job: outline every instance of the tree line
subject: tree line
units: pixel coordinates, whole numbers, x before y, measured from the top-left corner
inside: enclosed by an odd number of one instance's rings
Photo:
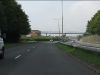
[[[88,21],[86,33],[90,35],[100,35],[100,10],[98,10],[96,14],[92,17],[90,21]]]
[[[23,10],[22,11],[21,5],[20,5],[14,0],[0,0],[0,26],[1,34],[6,36],[4,39],[5,42],[18,42],[19,41],[22,34],[27,34],[31,31],[29,22],[28,17]]]

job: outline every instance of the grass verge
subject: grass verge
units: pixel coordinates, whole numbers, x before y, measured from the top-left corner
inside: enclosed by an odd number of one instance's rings
[[[75,48],[71,46],[69,46],[59,43],[56,44],[58,48],[63,49],[65,52],[70,54],[82,60],[95,67],[96,68],[100,69],[100,53],[97,53],[93,52],[80,48]]]
[[[22,45],[25,43],[6,43],[5,46],[5,48],[10,48]]]
[[[20,46],[28,44],[29,44],[33,43],[32,44],[37,42],[33,42],[23,41],[25,42],[13,43],[5,43],[5,48],[10,48]]]

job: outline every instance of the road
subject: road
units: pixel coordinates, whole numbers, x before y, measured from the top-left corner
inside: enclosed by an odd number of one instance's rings
[[[63,50],[58,49],[55,45],[54,43],[46,42],[42,42],[38,43],[32,44],[27,44],[20,46],[15,47],[7,49],[6,48],[5,54],[5,58],[4,60],[0,60],[0,75],[97,75],[93,73],[95,72],[90,71],[87,67],[81,64],[77,61],[76,61],[71,57],[64,53]]]

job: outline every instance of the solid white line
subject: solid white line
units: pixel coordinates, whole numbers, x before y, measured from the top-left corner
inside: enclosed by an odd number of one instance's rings
[[[17,59],[21,57],[22,55],[21,54],[17,56],[14,58]]]

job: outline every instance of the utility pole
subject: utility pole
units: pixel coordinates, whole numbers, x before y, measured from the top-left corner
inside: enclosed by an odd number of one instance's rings
[[[57,18],[53,19],[57,21],[58,28],[59,38],[60,36],[60,29],[59,18]]]
[[[60,29],[59,22],[59,18],[58,20],[58,24],[59,36],[60,38]]]
[[[63,35],[63,0],[61,1],[62,5],[62,37]]]

